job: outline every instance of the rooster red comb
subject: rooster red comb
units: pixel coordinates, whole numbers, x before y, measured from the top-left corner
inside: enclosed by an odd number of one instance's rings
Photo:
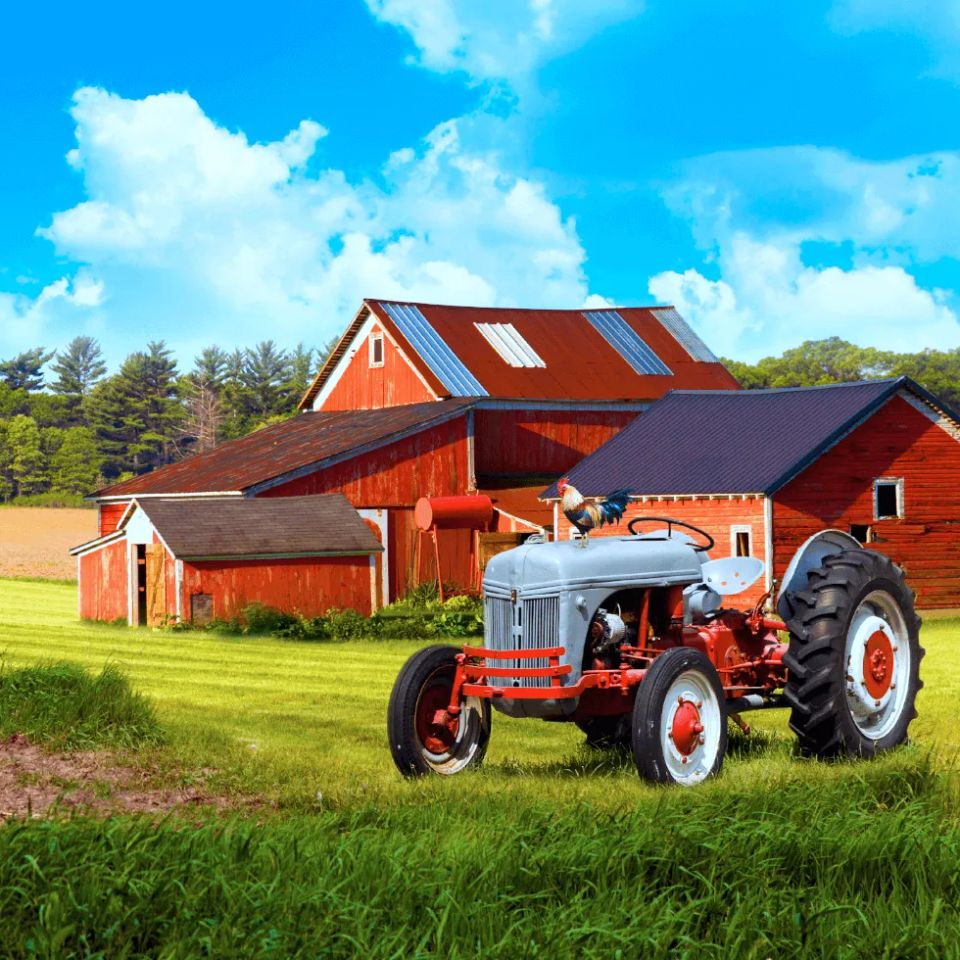
[[[564,476],[560,478],[557,484],[557,490],[562,494],[564,490],[569,484],[569,480],[568,476]]]

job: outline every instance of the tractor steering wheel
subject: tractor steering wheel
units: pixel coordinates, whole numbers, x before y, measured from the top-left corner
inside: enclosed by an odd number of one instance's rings
[[[637,537],[643,533],[636,527],[642,522],[659,522],[667,524],[667,535],[663,537],[646,537],[651,540],[671,540],[672,530],[674,526],[691,531],[704,539],[706,543],[692,543],[691,548],[698,552],[704,552],[713,548],[715,544],[714,538],[704,530],[693,525],[675,518],[652,516],[639,516],[632,519],[628,525],[629,532]]]

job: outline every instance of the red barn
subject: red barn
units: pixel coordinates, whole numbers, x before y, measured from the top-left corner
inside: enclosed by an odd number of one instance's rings
[[[114,530],[70,551],[78,558],[79,616],[99,620],[125,620],[131,625],[157,625],[182,619],[199,622],[236,617],[252,602],[315,617],[331,607],[348,607],[369,615],[378,605],[381,544],[342,494],[291,498],[279,500],[247,500],[240,498],[185,499],[150,498],[130,501]]]
[[[672,308],[623,308],[593,311],[483,309],[367,300],[361,308],[302,400],[300,415],[204,453],[99,491],[100,534],[111,533],[134,496],[142,506],[151,498],[272,498],[341,492],[377,532],[384,549],[382,597],[396,600],[418,579],[436,575],[429,552],[417,566],[414,508],[419,497],[486,494],[495,506],[492,530],[505,540],[552,526],[552,509],[538,498],[544,485],[604,443],[670,389],[736,389],[737,383]],[[470,531],[441,531],[441,577],[465,585],[473,580]]]
[[[601,496],[616,488],[629,488],[634,494],[623,523],[640,514],[670,515],[705,529],[718,542],[714,556],[749,554],[767,562],[766,585],[755,588],[746,598],[756,600],[784,571],[795,550],[812,534],[826,527],[843,529],[871,548],[883,551],[905,567],[921,608],[956,607],[960,591],[960,417],[909,378],[807,388],[729,392],[680,391],[672,393],[569,472],[571,483],[586,496]],[[576,535],[560,513],[559,536]],[[556,485],[543,495],[557,505]],[[609,535],[624,531],[615,527],[597,531]]]

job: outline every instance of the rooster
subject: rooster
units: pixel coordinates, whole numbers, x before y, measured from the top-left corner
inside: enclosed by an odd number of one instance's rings
[[[558,481],[557,488],[562,498],[560,506],[565,516],[578,530],[582,537],[581,543],[585,548],[590,530],[608,524],[620,522],[627,505],[631,493],[628,489],[616,490],[605,498],[588,503],[580,492],[570,484],[566,475]]]

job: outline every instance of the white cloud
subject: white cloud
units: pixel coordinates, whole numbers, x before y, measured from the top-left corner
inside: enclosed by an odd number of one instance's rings
[[[110,329],[110,347],[127,350],[151,337],[165,337],[186,352],[213,341],[228,345],[266,337],[322,343],[341,327],[364,295],[456,303],[570,305],[588,296],[583,271],[584,254],[572,220],[565,219],[538,182],[511,173],[496,154],[465,147],[457,120],[441,124],[421,143],[390,156],[377,179],[352,182],[344,170],[305,171],[326,133],[320,125],[307,120],[281,142],[257,144],[214,123],[188,94],[164,94],[131,101],[97,88],[78,90],[73,109],[78,143],[68,160],[82,175],[88,199],[56,215],[41,233],[55,244],[58,254],[84,265],[76,275],[46,289],[35,299],[5,294],[0,306],[2,336],[12,345],[74,334],[79,324],[89,331]]]
[[[662,302],[672,301],[697,327],[714,350],[747,359],[775,353],[806,339],[840,335],[860,344],[900,350],[960,345],[960,325],[944,291],[923,289],[912,271],[921,264],[960,258],[960,242],[951,226],[960,214],[960,155],[945,152],[882,163],[865,162],[836,150],[796,147],[713,155],[688,164],[681,180],[663,191],[672,209],[689,220],[696,240],[712,266],[711,277],[698,268],[660,273],[650,280],[649,291]],[[809,255],[807,246],[819,244],[825,249]]]
[[[405,30],[417,46],[420,63],[427,68],[441,72],[463,71],[476,80],[507,80],[514,84],[526,77],[542,62],[580,46],[591,36],[610,25],[639,15],[645,6],[640,0],[484,0],[365,0],[375,18]]]

